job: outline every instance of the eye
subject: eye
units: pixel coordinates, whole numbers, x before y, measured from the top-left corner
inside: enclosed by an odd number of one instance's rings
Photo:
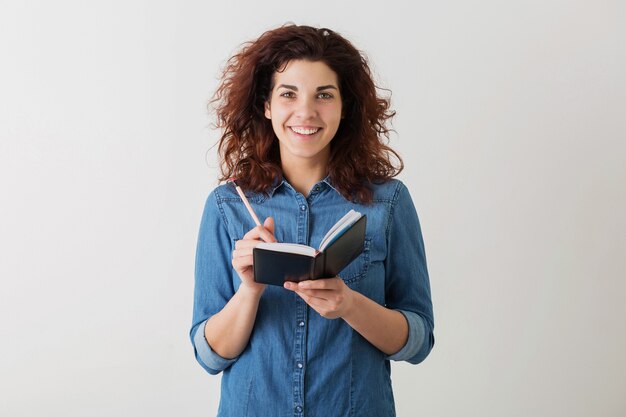
[[[286,91],[284,92],[279,94],[281,98],[282,97],[289,98],[293,98],[295,97],[295,93],[291,91]]]
[[[334,96],[330,93],[326,92],[323,92],[318,94],[318,97],[322,99],[332,99],[333,97]]]

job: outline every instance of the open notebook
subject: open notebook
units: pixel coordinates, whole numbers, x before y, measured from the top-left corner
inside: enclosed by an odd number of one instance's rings
[[[306,245],[289,243],[260,243],[253,249],[254,276],[256,282],[282,286],[285,281],[301,281],[311,279],[334,277],[360,254],[364,247],[366,223],[366,216],[351,209],[328,230],[317,249]]]

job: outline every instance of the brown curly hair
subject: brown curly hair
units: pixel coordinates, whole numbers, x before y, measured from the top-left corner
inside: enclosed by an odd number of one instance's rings
[[[209,104],[214,106],[217,117],[216,127],[222,129],[218,150],[221,162],[221,182],[235,177],[242,189],[257,192],[266,192],[276,179],[282,178],[278,141],[272,128],[271,121],[264,117],[264,103],[270,99],[274,72],[282,70],[290,60],[322,61],[337,74],[342,98],[343,118],[331,144],[328,174],[334,187],[347,199],[367,203],[372,202],[372,192],[367,184],[383,182],[399,174],[404,165],[400,156],[387,145],[390,130],[386,122],[396,114],[390,108],[390,99],[379,97],[365,56],[343,37],[329,29],[289,24],[264,33],[256,40],[244,44],[241,50],[227,61],[219,86]]]

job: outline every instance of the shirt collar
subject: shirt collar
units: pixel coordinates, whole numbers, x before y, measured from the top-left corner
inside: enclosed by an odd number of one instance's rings
[[[270,198],[274,195],[275,191],[282,186],[285,182],[284,178],[281,176],[275,178],[272,185],[270,186],[268,190],[268,194]]]
[[[277,190],[283,186],[288,186],[292,188],[288,182],[282,176],[274,179],[273,184],[269,187],[268,192],[269,197],[271,198]],[[334,190],[339,194],[341,194],[333,185],[332,178],[328,175],[316,184],[322,187],[328,186]]]
[[[328,175],[321,181],[326,184],[331,188],[337,192],[338,194],[342,194],[333,186],[333,183],[331,177]]]

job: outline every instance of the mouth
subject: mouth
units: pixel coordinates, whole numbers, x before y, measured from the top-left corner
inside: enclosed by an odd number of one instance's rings
[[[289,129],[293,132],[301,136],[311,136],[319,132],[319,131],[323,129],[319,127],[306,127],[294,126],[290,126]]]

